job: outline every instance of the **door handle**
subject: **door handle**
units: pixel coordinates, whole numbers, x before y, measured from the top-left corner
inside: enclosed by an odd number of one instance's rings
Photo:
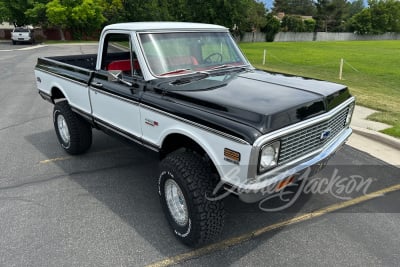
[[[91,85],[95,87],[103,87],[103,84],[98,82],[92,82]]]

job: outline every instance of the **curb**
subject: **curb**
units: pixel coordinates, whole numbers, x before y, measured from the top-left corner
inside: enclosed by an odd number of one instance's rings
[[[98,45],[98,42],[91,42],[83,43],[85,42],[79,43],[80,42],[72,43],[60,43],[46,44],[46,42],[42,42],[42,45],[51,46],[80,46],[78,45],[83,46]]]
[[[351,129],[352,127],[354,133],[355,133],[373,140],[389,146],[398,150],[400,150],[400,139],[395,138],[382,133],[367,129],[362,128],[355,126],[351,126]]]

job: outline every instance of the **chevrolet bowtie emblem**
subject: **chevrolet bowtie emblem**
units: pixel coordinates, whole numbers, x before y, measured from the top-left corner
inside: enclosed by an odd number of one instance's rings
[[[323,131],[320,136],[320,140],[323,141],[321,140],[325,140],[330,136],[331,132],[331,129],[327,129]]]

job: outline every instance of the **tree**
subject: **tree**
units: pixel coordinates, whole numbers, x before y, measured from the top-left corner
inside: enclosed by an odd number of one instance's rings
[[[71,20],[71,27],[74,31],[75,37],[78,37],[78,39],[81,39],[83,35],[90,35],[97,30],[101,28],[102,24],[107,20],[103,15],[103,9],[98,0],[82,0],[82,3],[73,7],[70,14]]]
[[[369,0],[369,7],[363,10],[352,18],[350,26],[350,29],[360,34],[381,34],[387,32],[400,32],[400,2],[393,0]]]
[[[231,28],[236,24],[239,28],[241,30],[251,31],[253,25],[258,23],[252,23],[252,19],[258,19],[250,16],[258,16],[257,9],[255,6],[256,1],[252,0],[188,0],[188,3],[191,8],[190,12],[191,14],[191,18],[196,22],[203,22],[217,24],[225,26]],[[265,16],[265,8],[261,3],[264,12],[261,16]],[[249,10],[254,9],[251,11]]]
[[[46,15],[46,4],[51,0],[0,0],[0,20],[5,21],[13,22],[15,26],[23,26],[31,24],[36,25],[41,25],[47,20]]]
[[[287,15],[283,17],[281,26],[283,31],[288,32],[304,32],[305,29],[303,21],[301,17],[299,16],[295,16]]]
[[[362,35],[367,34],[372,32],[371,15],[370,9],[368,8],[369,9],[364,9],[360,12],[352,17],[350,23],[350,30],[354,32]]]
[[[280,13],[278,12],[283,12],[288,15],[298,15],[311,16],[315,14],[316,10],[313,0],[274,0],[274,6],[272,10],[275,14]]]
[[[33,7],[26,10],[24,13],[26,17],[29,24],[44,26],[48,24],[48,21],[46,13],[47,8],[46,5],[49,1],[50,0],[44,0],[40,1],[37,1],[33,3]]]
[[[279,32],[281,24],[279,20],[271,13],[268,13],[266,16],[266,25],[262,28],[262,32],[266,33],[266,41],[269,42],[273,42],[275,35]]]
[[[167,2],[167,7],[169,15],[170,16],[172,20],[181,21],[191,21],[191,14],[190,9],[191,11],[190,5],[188,0],[170,0],[168,1]]]
[[[103,7],[99,0],[83,0],[79,1],[69,0],[53,0],[46,5],[46,13],[49,24],[59,29],[62,40],[66,40],[63,34],[63,29],[71,29],[75,38],[81,39],[83,35],[90,35],[96,30],[100,29],[102,25],[106,20],[102,13],[103,13]]]
[[[369,0],[369,4],[370,8],[372,29],[375,33],[394,32],[400,32],[400,2],[395,0]]]
[[[349,16],[350,18],[359,13],[363,10],[365,6],[364,5],[364,0],[356,0],[352,2],[351,1],[349,8]]]
[[[169,1],[165,0],[148,0],[144,1],[132,0],[124,0],[123,3],[123,8],[125,11],[123,16],[125,21],[152,21],[175,20],[170,16],[169,5]]]
[[[3,10],[5,10],[5,13],[4,13],[9,21],[14,23],[15,26],[23,26],[29,24],[29,22],[25,14],[26,10],[33,7],[33,5],[32,1],[28,0],[1,0],[2,5],[1,5]]]
[[[290,5],[289,0],[274,0],[273,5],[272,11],[275,15],[276,14],[280,12],[284,12],[286,14],[292,14]]]
[[[62,40],[66,40],[64,35],[63,30],[69,26],[70,12],[70,8],[61,4],[59,0],[53,0],[47,4],[46,7],[46,13],[48,20],[49,24],[59,29],[60,35]]]
[[[314,32],[316,25],[316,21],[313,19],[307,19],[303,21],[304,25],[304,31],[307,32]]]
[[[124,2],[126,1],[120,0],[105,0],[102,2],[103,10],[103,15],[106,20],[109,24],[120,22],[125,20],[124,15]]]
[[[263,3],[258,2],[251,0],[247,2],[249,2],[248,8],[246,13],[245,11],[245,17],[244,22],[245,28],[253,30],[258,30],[262,28],[266,25],[266,17],[267,11]]]
[[[334,31],[336,32],[345,30],[345,22],[349,17],[349,8],[350,6],[348,0],[317,0],[316,4],[317,12],[315,16],[317,23],[317,27],[321,30],[328,32],[329,31]]]
[[[267,20],[266,15],[267,11],[263,3],[259,0],[148,0],[144,1],[134,0],[0,0],[1,20],[10,19],[20,25],[33,24],[47,27],[51,26],[59,29],[63,39],[63,29],[70,29],[78,38],[100,29],[106,23],[114,23],[126,21],[189,21],[218,24],[233,29],[235,24],[237,32],[257,30],[265,27]],[[309,2],[313,0],[290,0],[292,1]]]
[[[9,21],[10,16],[9,11],[8,9],[2,1],[0,1],[0,22],[7,21]]]
[[[400,1],[390,0],[388,4],[389,4],[391,12],[391,15],[389,20],[390,28],[387,30],[391,32],[395,32],[399,33],[400,31]]]

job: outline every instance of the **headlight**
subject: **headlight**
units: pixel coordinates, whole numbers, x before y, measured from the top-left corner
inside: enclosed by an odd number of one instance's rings
[[[264,145],[261,150],[260,155],[258,172],[261,173],[266,171],[277,166],[278,159],[280,147],[280,143],[281,142],[277,141],[272,143]]]
[[[354,102],[349,105],[349,106],[347,115],[345,125],[348,126],[349,126],[350,122],[351,122],[352,116],[354,110],[354,106],[355,106]]]

